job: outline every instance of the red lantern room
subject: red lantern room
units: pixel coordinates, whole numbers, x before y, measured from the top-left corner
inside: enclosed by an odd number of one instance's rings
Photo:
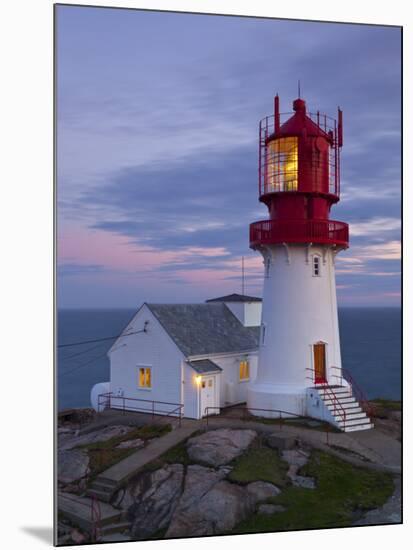
[[[347,248],[349,239],[347,223],[329,220],[331,206],[339,201],[340,185],[340,149],[342,145],[342,112],[338,109],[338,122],[318,112],[314,114],[307,112],[305,100],[298,98],[293,103],[294,113],[280,114],[278,94],[274,99],[274,114],[261,119],[259,133],[259,185],[260,201],[267,205],[270,219],[253,223],[250,227],[250,247],[255,248],[261,245],[284,243],[308,243],[329,244]]]

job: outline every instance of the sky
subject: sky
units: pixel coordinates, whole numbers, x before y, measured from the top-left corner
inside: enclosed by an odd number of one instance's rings
[[[339,105],[344,113],[344,143],[341,160],[341,202],[332,208],[331,217],[350,224],[350,248],[336,256],[338,306],[400,306],[401,76],[400,29],[392,27],[354,25],[64,6],[57,7],[57,210],[58,302],[59,308],[136,308],[143,302],[196,302],[241,290],[241,261],[245,258],[245,294],[262,295],[263,266],[260,254],[249,249],[248,224],[268,217],[266,207],[258,201],[258,120],[272,113],[274,94],[279,93],[282,112],[291,111],[298,80],[309,110],[335,116]]]

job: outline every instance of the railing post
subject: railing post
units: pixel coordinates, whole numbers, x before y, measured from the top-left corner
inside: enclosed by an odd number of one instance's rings
[[[280,410],[279,415],[279,420],[280,432],[282,429],[282,414]]]
[[[123,415],[125,415],[125,398],[126,397],[122,396],[123,402]]]
[[[155,402],[153,400],[152,402],[152,419],[154,419],[154,406]]]

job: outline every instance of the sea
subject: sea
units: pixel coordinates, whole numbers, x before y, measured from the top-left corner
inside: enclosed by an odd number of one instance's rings
[[[84,310],[67,309],[58,311],[57,319],[58,343],[57,366],[56,370],[58,409],[90,407],[90,390],[95,383],[109,380],[109,363],[107,352],[113,343],[114,337],[121,332],[136,312],[128,309],[108,310]],[[342,360],[343,368],[347,370],[369,399],[378,397],[397,400],[401,399],[401,308],[341,308],[339,312],[339,320]],[[66,345],[81,342],[76,345]]]

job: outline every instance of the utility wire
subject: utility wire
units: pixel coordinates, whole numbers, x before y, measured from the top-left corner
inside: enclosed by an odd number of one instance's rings
[[[130,332],[123,334],[122,333],[114,336],[106,337],[97,339],[74,342],[65,344],[61,344],[56,347],[60,348],[71,347],[71,346],[82,345],[92,343],[101,342],[116,339],[120,337],[124,337],[144,332],[146,332],[146,322],[145,324],[145,328],[137,331]]]
[[[58,373],[62,376],[68,375],[69,374],[92,363],[105,356],[106,356],[106,350],[105,353],[101,354],[102,355],[97,356],[86,362],[82,363],[74,368],[68,371],[67,371],[60,373]]]
[[[85,350],[82,351],[68,356],[64,356],[59,359],[65,361],[66,360],[71,359],[75,357],[83,355],[100,347],[102,346],[99,343],[98,345],[90,347]]]

